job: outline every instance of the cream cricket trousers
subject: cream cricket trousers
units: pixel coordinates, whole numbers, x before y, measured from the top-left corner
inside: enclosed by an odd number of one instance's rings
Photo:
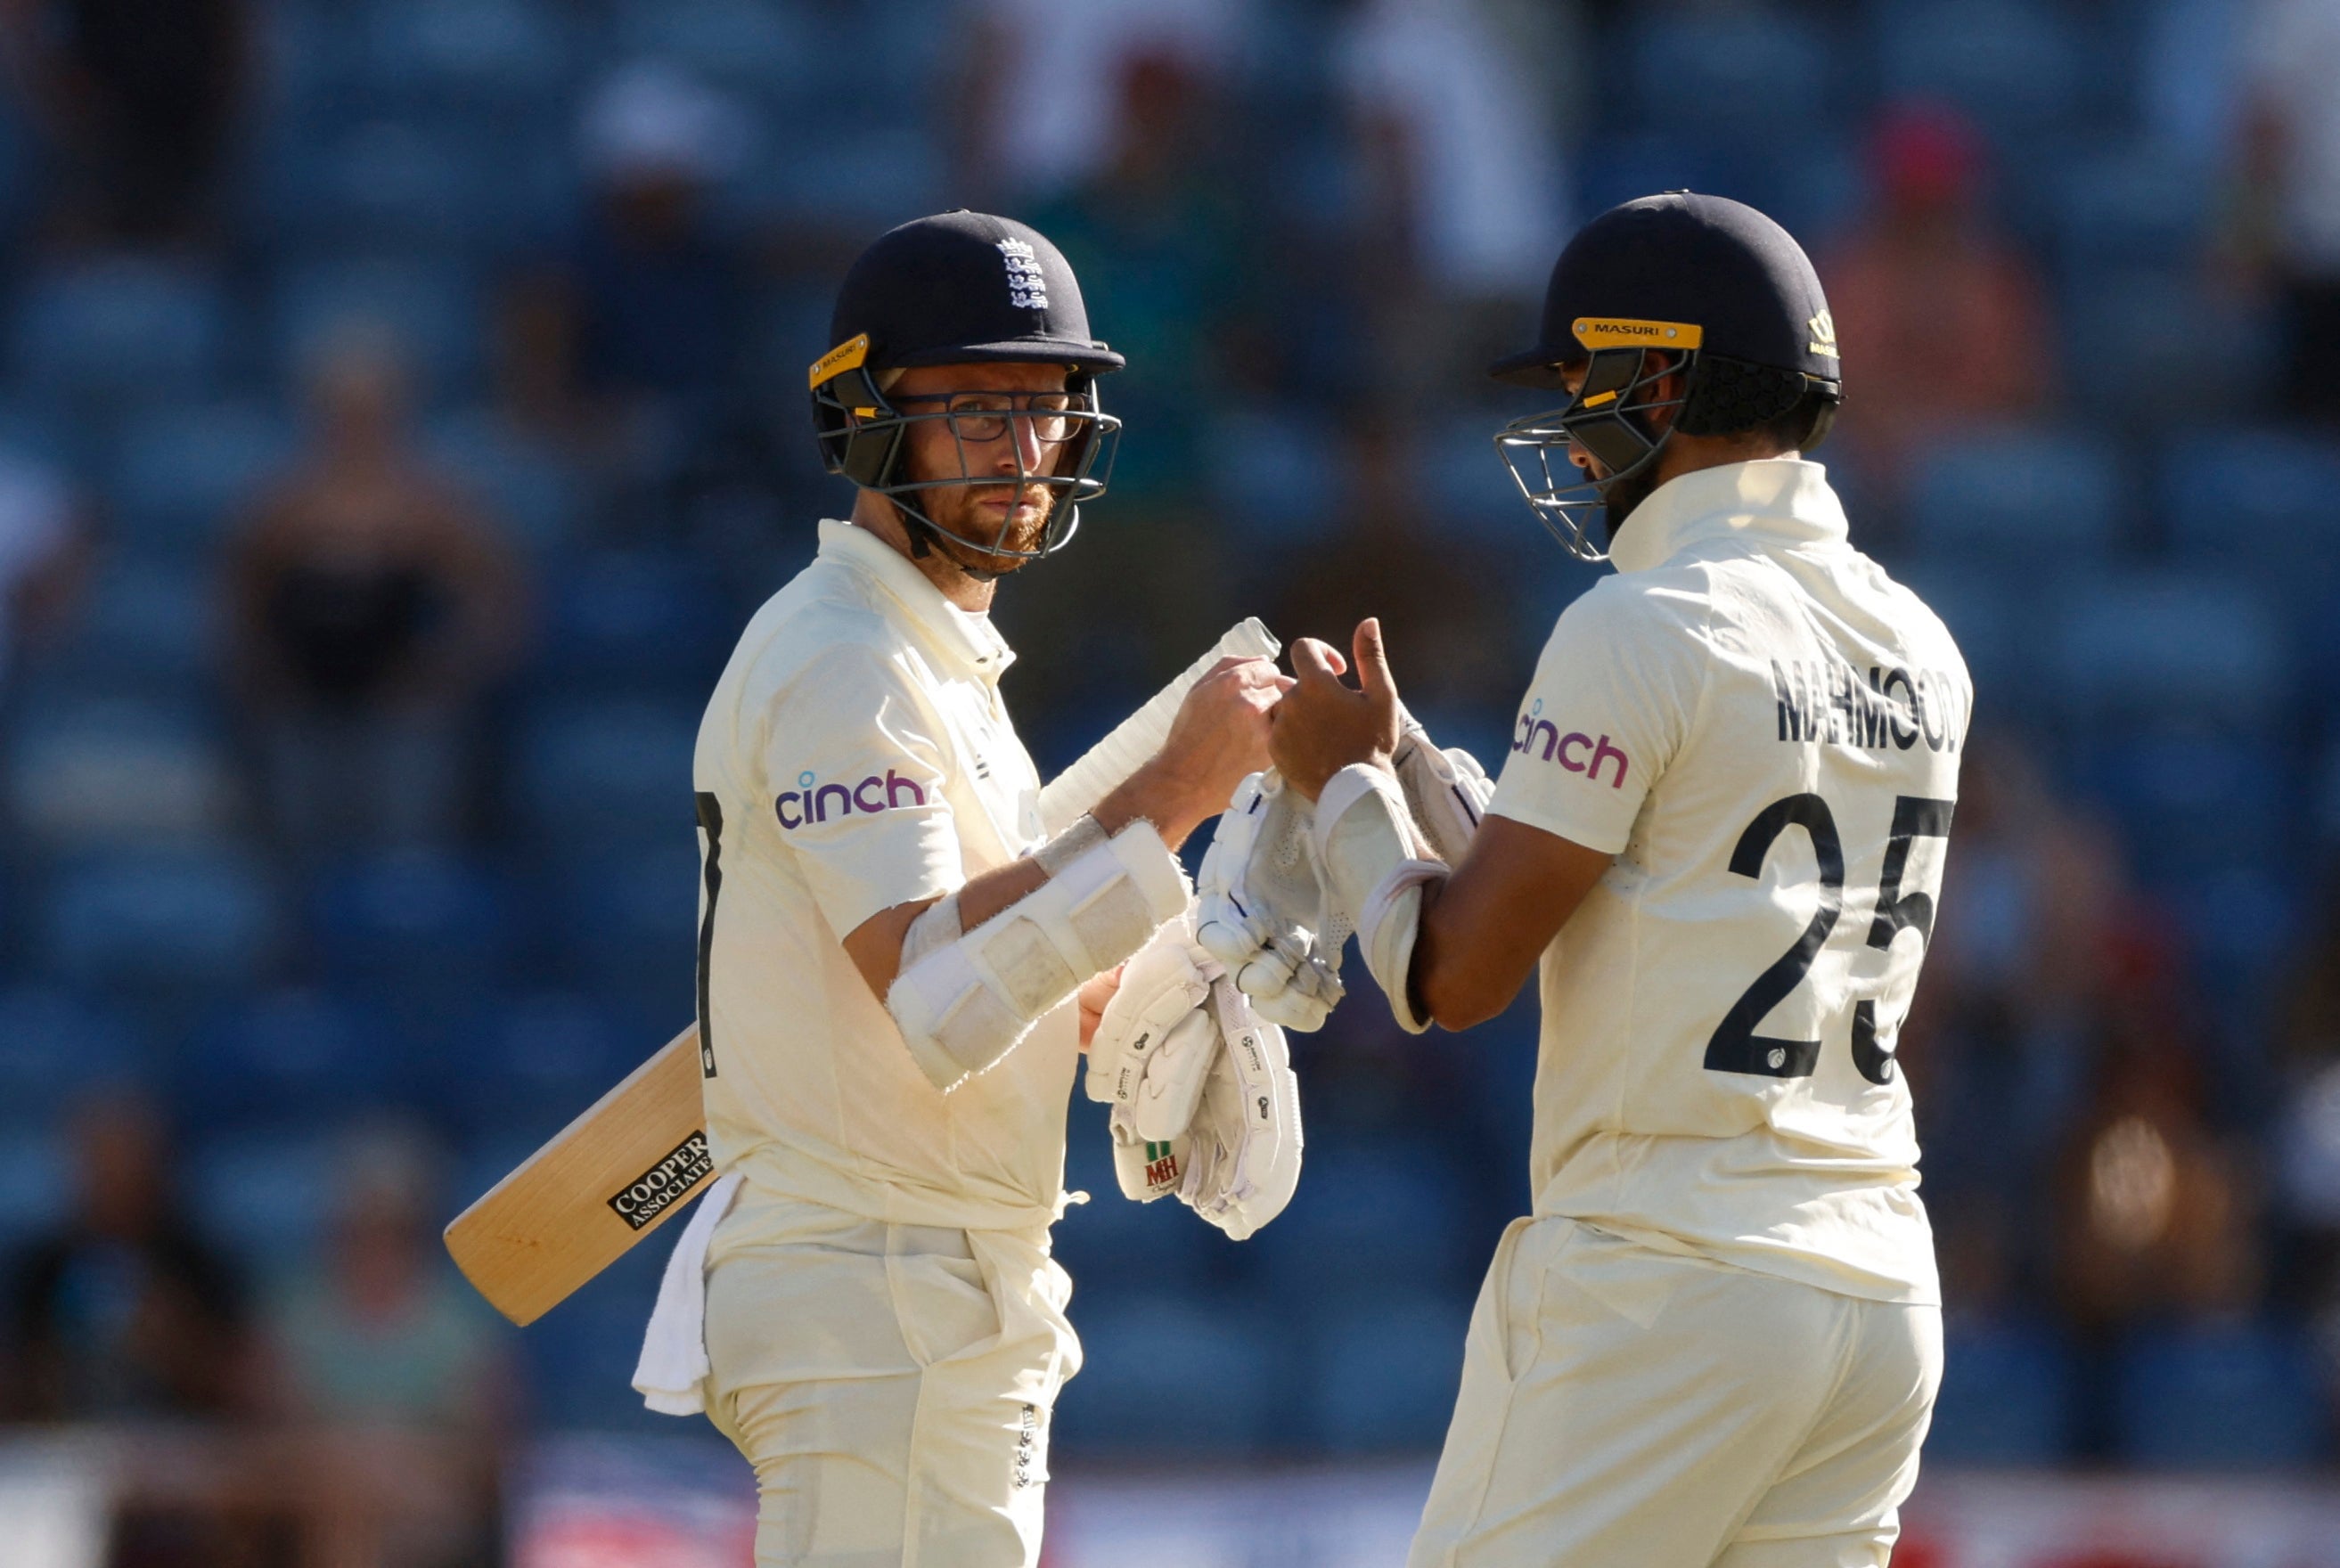
[[[1408,1564],[1424,1568],[1884,1568],[1899,1532],[1898,1506],[1913,1486],[1941,1367],[1939,1309],[1860,1300],[1772,1276],[1660,1253],[1564,1217],[1515,1220],[1500,1245],[1471,1319],[1458,1403]]]
[[[764,1568],[1031,1568],[1039,1556],[1049,1419],[1057,1388],[1079,1367],[1079,1345],[1064,1315],[1070,1280],[1046,1253],[1046,1236],[890,1225],[758,1194],[750,1186],[717,1231],[709,1257],[706,1313],[709,1418],[753,1464],[759,1494],[755,1563]]]

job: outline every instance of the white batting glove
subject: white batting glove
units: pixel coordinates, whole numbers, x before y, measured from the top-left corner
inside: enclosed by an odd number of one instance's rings
[[[1178,1194],[1197,1214],[1238,1242],[1246,1239],[1284,1210],[1296,1188],[1304,1143],[1296,1083],[1283,1029],[1258,1017],[1244,996],[1225,978],[1214,983],[1209,1006],[1216,1045],[1199,1113],[1188,1131],[1189,1147],[1181,1154],[1186,1171]]]
[[[1271,769],[1243,779],[1218,823],[1197,880],[1197,940],[1221,964],[1264,1021],[1306,1031],[1317,1029],[1344,995],[1338,972],[1348,924],[1329,908],[1310,850],[1310,804]]]
[[[1458,865],[1468,849],[1494,791],[1494,784],[1473,755],[1461,749],[1438,749],[1418,720],[1407,713],[1393,764],[1408,808],[1433,849],[1449,866]]]
[[[1105,1007],[1091,1042],[1085,1087],[1090,1098],[1114,1107],[1109,1121],[1118,1182],[1125,1196],[1143,1203],[1178,1191],[1188,1165],[1186,1130],[1200,1103],[1219,1034],[1205,1006],[1212,984],[1224,971],[1192,938],[1192,909],[1164,926],[1125,965],[1119,987]]]

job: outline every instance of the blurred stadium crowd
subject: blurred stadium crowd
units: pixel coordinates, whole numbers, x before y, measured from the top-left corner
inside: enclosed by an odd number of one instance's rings
[[[1980,695],[1936,949],[1906,1039],[1951,1304],[1949,1372],[1929,1463],[2328,1465],[2340,1365],[2340,0],[7,0],[0,175],[0,1415],[32,1422],[319,1423],[440,1439],[445,1474],[399,1504],[415,1561],[458,1561],[479,1542],[499,1446],[532,1429],[651,1425],[625,1386],[663,1246],[651,1245],[524,1335],[501,1326],[442,1265],[436,1226],[689,1018],[696,883],[688,771],[700,702],[738,629],[849,501],[816,465],[800,390],[843,263],[890,223],[955,204],[1015,213],[1060,242],[1128,371],[1103,389],[1127,426],[1111,490],[1072,549],[1003,594],[1012,700],[1043,768],[1062,764],[1240,613],[1319,636],[1383,614],[1402,684],[1437,732],[1494,759],[1549,621],[1590,579],[1533,530],[1487,439],[1520,405],[1480,373],[1522,331],[1571,223],[1630,195],[1688,185],[1765,207],[1819,257],[1842,343],[1849,404],[1827,452],[1862,542],[1934,600],[1967,647]],[[1099,1196],[1059,1227],[1090,1365],[1065,1396],[1060,1456],[1155,1451],[1164,1433],[1285,1456],[1435,1445],[1477,1273],[1523,1190],[1532,1002],[1470,1036],[1403,1039],[1367,998],[1297,1047],[1311,1147],[1299,1198],[1273,1229],[1236,1248],[1175,1206],[1119,1200],[1093,1107],[1075,1104],[1070,1183]]]

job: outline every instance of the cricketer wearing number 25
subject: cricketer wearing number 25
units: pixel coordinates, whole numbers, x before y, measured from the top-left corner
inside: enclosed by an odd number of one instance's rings
[[[811,382],[815,425],[829,466],[858,487],[852,520],[821,521],[816,559],[753,617],[708,703],[693,764],[702,857],[699,1031],[708,1135],[719,1180],[670,1264],[659,1310],[699,1378],[659,1409],[704,1410],[757,1471],[759,1563],[1020,1568],[1037,1561],[1053,1402],[1081,1360],[1048,1231],[1062,1209],[1066,1113],[1090,1012],[1100,1045],[1158,1034],[1126,1027],[1131,1007],[1160,1023],[1161,1049],[1116,1048],[1133,1097],[1165,1071],[1179,1085],[1148,1122],[1187,1156],[1135,1196],[1175,1193],[1219,1225],[1264,1221],[1244,1172],[1297,1172],[1297,1118],[1281,1046],[1187,949],[1189,888],[1174,850],[1264,758],[1268,711],[1284,682],[1264,659],[1226,660],[1199,673],[1155,751],[1057,814],[1004,707],[997,682],[1014,657],[987,615],[996,581],[1064,545],[1096,494],[1116,423],[1098,409],[1095,380],[1123,362],[1090,334],[1073,273],[1046,238],[1012,221],[962,211],[907,223],[878,240],[849,272]],[[1291,1113],[1256,1138],[1227,1083],[1226,1038]],[[1114,987],[1125,964],[1162,982]]]
[[[1560,615],[1525,694],[1484,816],[1460,853],[1413,803],[1407,738],[1376,626],[1358,629],[1353,689],[1337,655],[1303,640],[1273,742],[1286,796],[1303,797],[1324,924],[1355,927],[1360,951],[1406,1029],[1465,1026],[1499,1011],[1534,969],[1542,1015],[1531,1152],[1532,1213],[1505,1231],[1473,1311],[1458,1402],[1411,1560],[1416,1568],[1884,1568],[1940,1374],[1940,1300],[1909,1091],[1894,1054],[1933,925],[1972,695],[1963,660],[1940,620],[1854,546],[1823,469],[1802,455],[1823,436],[1840,396],[1834,332],[1811,265],[1783,229],[1741,203],[1678,192],[1615,208],[1577,235],[1554,268],[1537,346],[1495,367],[1503,380],[1562,392],[1566,405],[1512,423],[1496,440],[1533,510],[1570,548],[1616,567]],[[1204,934],[1272,1016],[1306,967],[1225,951],[1240,922],[1213,920]],[[1215,867],[1205,865],[1204,915],[1215,910]]]

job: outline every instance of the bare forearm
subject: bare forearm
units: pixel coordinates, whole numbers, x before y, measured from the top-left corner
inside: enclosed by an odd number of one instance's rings
[[[1150,822],[1166,847],[1175,853],[1195,829],[1225,805],[1224,799],[1213,799],[1203,785],[1158,759],[1146,764],[1105,797],[1091,814],[1109,836],[1142,818]]]
[[[1469,1027],[1503,1012],[1533,972],[1544,951],[1613,862],[1614,857],[1502,817],[1489,816],[1463,861],[1445,881],[1425,887],[1409,977],[1409,991],[1417,1011],[1453,1031]]]

